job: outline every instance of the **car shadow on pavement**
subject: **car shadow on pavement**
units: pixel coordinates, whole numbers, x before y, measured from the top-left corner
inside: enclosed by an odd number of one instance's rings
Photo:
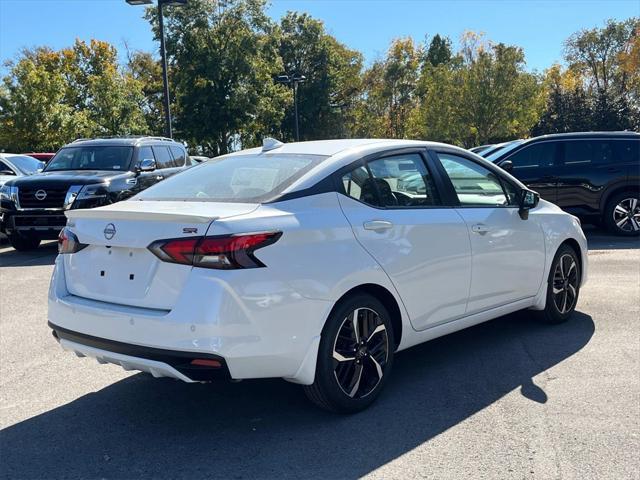
[[[30,266],[53,265],[57,254],[57,242],[49,242],[43,244],[38,248],[31,251],[23,252],[16,251],[9,244],[0,244],[0,267],[15,267]]]
[[[627,237],[614,235],[602,229],[588,225],[584,225],[583,230],[587,239],[589,250],[617,250],[640,249],[640,237]]]
[[[393,375],[378,401],[366,411],[348,417],[319,411],[306,401],[300,387],[280,380],[249,381],[238,383],[190,384],[138,374],[0,431],[2,474],[8,478],[289,478],[355,478],[367,474],[479,412],[514,389],[532,401],[545,404],[548,395],[531,379],[576,353],[587,344],[595,331],[591,316],[578,312],[569,322],[559,325],[540,324],[531,312],[523,311],[418,346],[397,355]]]

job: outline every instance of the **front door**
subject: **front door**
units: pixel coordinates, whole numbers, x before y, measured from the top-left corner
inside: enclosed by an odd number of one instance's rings
[[[557,182],[556,167],[559,151],[559,142],[551,141],[532,144],[524,147],[505,159],[512,162],[513,168],[510,173],[532,190],[538,192],[543,199],[557,204]]]
[[[496,171],[491,170],[471,159],[448,153],[438,152],[437,156],[457,197],[456,209],[467,225],[471,244],[472,260],[472,278],[466,314],[472,314],[535,296],[542,282],[545,263],[545,253],[543,231],[535,220],[523,220],[518,213],[518,189]]]
[[[464,316],[471,277],[471,262],[469,236],[465,223],[455,209],[443,207],[432,176],[419,152],[388,156],[367,162],[344,175],[342,179],[345,195],[339,195],[341,206],[352,227],[357,239],[387,273],[401,297],[415,329],[421,330]]]

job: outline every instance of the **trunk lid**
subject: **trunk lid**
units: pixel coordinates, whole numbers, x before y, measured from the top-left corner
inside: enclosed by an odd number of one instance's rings
[[[185,285],[192,267],[164,262],[160,260],[147,249],[148,245],[157,240],[176,238],[186,238],[205,235],[211,223],[218,219],[249,213],[257,208],[258,204],[247,204],[200,202],[127,201],[95,209],[67,211],[68,225],[82,243],[89,245],[77,253],[63,256],[67,288],[71,294],[90,299],[125,305],[171,311]]]

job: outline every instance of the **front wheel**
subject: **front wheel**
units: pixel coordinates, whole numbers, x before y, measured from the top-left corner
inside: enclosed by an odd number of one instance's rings
[[[618,235],[629,236],[636,236],[640,235],[640,194],[636,193],[624,193],[616,195],[608,202],[603,216],[604,224],[610,232]]]
[[[554,258],[550,271],[548,279],[547,296],[545,309],[541,312],[544,321],[551,323],[561,323],[569,319],[576,307],[578,301],[581,278],[580,265],[576,251],[567,245],[562,245]]]
[[[9,240],[13,248],[17,251],[29,251],[37,248],[41,242],[41,240],[37,238],[28,236],[24,236],[19,234],[15,234],[9,235]]]
[[[320,343],[314,384],[304,387],[307,397],[316,405],[326,410],[341,413],[353,413],[367,408],[379,395],[390,373],[393,361],[394,347],[394,339],[390,316],[383,304],[370,295],[358,294],[341,302],[331,314],[323,331]]]

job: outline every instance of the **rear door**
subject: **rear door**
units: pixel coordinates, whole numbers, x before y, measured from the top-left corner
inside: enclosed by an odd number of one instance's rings
[[[461,317],[465,313],[471,275],[471,262],[469,236],[465,223],[455,209],[444,207],[436,185],[436,179],[419,150],[400,153],[393,153],[354,166],[340,175],[344,195],[339,195],[340,203],[358,241],[381,266],[390,278],[400,295],[415,329],[422,330]]]
[[[559,142],[547,141],[528,145],[520,149],[505,159],[511,161],[513,165],[512,174],[531,189],[539,193],[542,198],[553,203],[557,203],[557,177],[555,164],[558,158]]]
[[[168,177],[174,174],[178,171],[172,155],[168,146],[164,145],[153,145],[153,149],[158,167],[157,171],[158,181]]]
[[[157,183],[158,179],[157,177],[162,176],[156,170],[148,172],[140,172],[136,178],[135,193],[139,192]],[[157,161],[152,148],[149,146],[141,146],[138,151],[137,164],[140,164],[144,160],[154,160],[157,167]]]
[[[472,262],[472,274],[467,314],[472,314],[535,296],[541,285],[545,263],[545,249],[543,232],[539,224],[532,220],[523,220],[518,214],[518,189],[499,174],[499,169],[492,170],[470,158],[439,150],[436,155],[448,181],[455,194],[455,207],[466,223],[471,244]]]
[[[557,168],[558,186],[558,206],[569,212],[580,215],[599,214],[600,200],[602,193],[606,187],[617,180],[624,179],[627,172],[623,165],[615,161],[613,149],[609,139],[580,139],[562,140],[561,145],[561,155],[560,164]]]

